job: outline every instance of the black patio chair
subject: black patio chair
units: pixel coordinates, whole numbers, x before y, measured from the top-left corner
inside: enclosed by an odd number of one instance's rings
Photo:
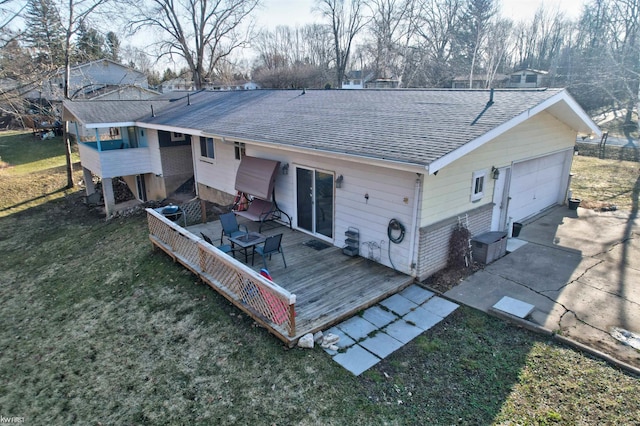
[[[232,246],[228,244],[224,244],[217,246],[215,246],[215,245],[210,237],[205,234],[201,232],[201,234],[204,240],[208,243],[222,251],[223,253],[230,254],[235,258],[235,251]]]
[[[254,246],[254,252],[252,256],[252,265],[253,265],[256,252],[262,257],[265,269],[267,269],[266,256],[268,255],[270,260],[273,253],[279,253],[282,255],[283,261],[285,268],[287,267],[286,262],[281,244],[283,233],[275,235],[266,238],[263,246]]]
[[[248,229],[246,226],[238,224],[235,214],[231,212],[231,213],[222,214],[219,218],[222,226],[222,231],[220,241],[221,244],[223,244],[223,239],[225,235],[229,238],[235,238],[244,235],[248,235]],[[244,230],[239,229],[242,227]]]

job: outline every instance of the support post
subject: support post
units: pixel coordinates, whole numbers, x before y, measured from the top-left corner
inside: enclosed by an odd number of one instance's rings
[[[83,168],[83,178],[85,185],[86,191],[86,195],[89,196],[95,193],[95,187],[93,183],[92,176],[92,174],[90,170],[84,167]]]
[[[296,324],[295,317],[296,319],[295,309],[295,304],[290,304],[289,307],[289,314],[290,324],[289,335],[290,337],[294,337],[296,333]]]
[[[102,181],[103,196],[105,205],[105,210],[107,219],[111,218],[115,213],[115,199],[112,181],[112,178],[103,178]]]

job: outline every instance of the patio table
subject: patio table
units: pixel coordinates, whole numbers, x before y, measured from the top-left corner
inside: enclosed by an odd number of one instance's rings
[[[248,249],[253,247],[259,244],[264,242],[266,238],[264,235],[257,232],[248,232],[250,233],[233,238],[229,238],[229,240],[232,244],[233,248],[236,244],[244,251],[245,259],[245,263],[249,262],[248,261]],[[252,258],[253,256],[253,249],[252,251]]]

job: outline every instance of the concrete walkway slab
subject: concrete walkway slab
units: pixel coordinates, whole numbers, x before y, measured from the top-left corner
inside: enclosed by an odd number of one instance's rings
[[[443,317],[437,315],[427,310],[422,307],[418,307],[413,311],[403,317],[404,320],[409,322],[413,324],[419,328],[426,331],[435,325],[443,319]]]
[[[435,295],[434,293],[419,286],[414,284],[406,288],[406,289],[399,293],[402,296],[408,299],[418,305],[422,304]]]
[[[360,340],[364,338],[369,334],[378,329],[377,327],[363,318],[358,316],[355,316],[337,326],[337,327],[349,336],[356,341]]]
[[[397,350],[423,332],[434,326],[455,309],[458,305],[436,296],[432,292],[417,285],[411,285],[401,293],[396,294],[365,310],[361,316],[353,317],[326,331],[340,336],[340,340],[337,344],[338,350],[322,348],[338,362],[354,374],[358,375],[365,371],[379,361]]]
[[[360,345],[379,357],[384,358],[403,346],[403,343],[383,332],[378,332],[373,337],[366,339],[360,343]]]
[[[380,362],[381,358],[377,357],[362,347],[356,344],[356,345],[350,347],[343,353],[336,354],[333,358],[336,362],[355,375],[359,375],[379,362]]]
[[[382,329],[382,331],[386,333],[397,340],[405,344],[409,342],[422,333],[424,330],[414,325],[407,323],[405,320],[401,319],[397,321]]]
[[[399,294],[396,294],[380,302],[381,305],[400,316],[404,315],[414,309],[419,305],[404,297]]]
[[[507,253],[510,253],[522,247],[527,244],[527,241],[517,238],[508,238],[507,242],[507,246],[506,249]]]
[[[535,306],[531,304],[506,296],[504,296],[492,307],[494,308],[520,318],[525,318],[534,310]]]
[[[422,307],[424,309],[442,318],[446,317],[456,309],[457,309],[459,305],[442,298],[438,297],[434,297],[426,302]]]
[[[398,319],[399,317],[389,311],[383,309],[379,306],[376,305],[369,308],[364,311],[362,318],[363,318],[376,326],[376,327],[381,328]]]

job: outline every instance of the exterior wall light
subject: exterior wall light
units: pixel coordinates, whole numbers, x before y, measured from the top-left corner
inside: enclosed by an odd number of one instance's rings
[[[288,175],[289,171],[289,165],[290,164],[286,163],[282,166],[282,174],[284,175]]]
[[[493,166],[492,167],[492,175],[493,179],[497,180],[499,177],[500,173],[499,169]]]
[[[339,175],[336,179],[335,184],[336,188],[340,188],[342,187],[343,179],[343,175]]]

